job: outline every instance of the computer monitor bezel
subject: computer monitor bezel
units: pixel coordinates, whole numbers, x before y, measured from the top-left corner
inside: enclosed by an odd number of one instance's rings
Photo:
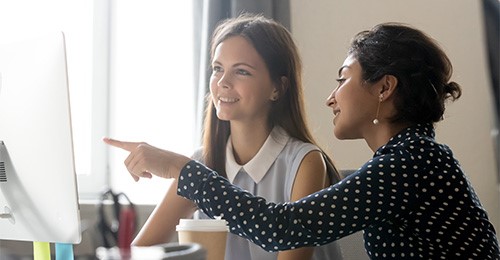
[[[78,244],[81,240],[80,215],[74,158],[66,56],[66,48],[64,32],[49,33],[7,44],[0,44],[0,159],[4,164],[4,181],[0,181],[0,240],[20,240]]]

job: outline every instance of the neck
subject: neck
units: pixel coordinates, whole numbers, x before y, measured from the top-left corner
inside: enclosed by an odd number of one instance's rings
[[[400,132],[412,124],[406,123],[386,123],[382,124],[375,125],[370,129],[370,133],[364,137],[365,140],[372,151],[374,152],[382,146],[386,144],[391,138]]]
[[[232,142],[233,150],[234,157],[238,164],[244,165],[251,160],[257,153],[263,145],[272,130],[270,126],[265,125],[253,124],[240,124],[231,122],[231,137],[230,141]]]

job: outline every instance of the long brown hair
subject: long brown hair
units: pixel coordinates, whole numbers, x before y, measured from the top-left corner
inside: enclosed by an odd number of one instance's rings
[[[301,76],[302,66],[298,51],[289,31],[284,27],[276,22],[260,15],[243,14],[235,18],[226,19],[219,24],[212,35],[211,50],[211,58],[213,59],[214,51],[219,44],[230,37],[240,36],[250,42],[265,62],[272,81],[278,85],[283,85],[282,78],[286,78],[285,86],[282,90],[280,97],[271,107],[269,121],[269,126],[279,126],[286,130],[289,135],[299,140],[317,145],[308,129],[305,118],[302,84]],[[230,134],[230,127],[229,122],[218,119],[213,102],[208,94],[203,139],[203,158],[205,164],[223,176],[226,176],[225,167],[227,141]],[[328,168],[328,173],[332,184],[340,179],[339,175],[330,158],[323,152]]]

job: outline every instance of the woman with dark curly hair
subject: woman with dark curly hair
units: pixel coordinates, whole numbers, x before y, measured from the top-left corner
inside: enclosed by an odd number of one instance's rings
[[[436,142],[434,124],[442,119],[446,100],[457,100],[461,95],[461,87],[451,80],[452,66],[448,58],[435,41],[421,31],[406,25],[394,23],[384,23],[357,34],[354,38],[345,60],[338,72],[338,85],[325,102],[333,111],[334,135],[340,139],[364,139],[374,153],[373,157],[347,178],[323,190],[292,203],[273,204],[233,186],[215,172],[196,161],[167,151],[164,159],[168,167],[159,170],[146,168],[139,163],[130,169],[135,178],[146,177],[152,174],[169,178],[178,178],[178,194],[192,200],[209,216],[221,216],[228,221],[234,232],[270,251],[282,250],[304,246],[316,246],[331,242],[363,229],[366,251],[371,259],[499,259],[499,247],[495,231],[484,209],[461,167],[448,146]],[[120,147],[134,152],[136,143],[114,143]]]

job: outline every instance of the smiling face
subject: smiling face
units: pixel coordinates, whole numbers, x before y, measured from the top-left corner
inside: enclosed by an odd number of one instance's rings
[[[348,56],[339,70],[338,86],[327,99],[327,105],[333,109],[334,117],[333,122],[334,126],[334,134],[339,139],[357,139],[366,137],[366,135],[373,126],[372,122],[375,117],[378,103],[377,94],[371,86],[362,79],[362,68],[358,61],[352,56]]]
[[[244,38],[240,36],[233,36],[220,43],[216,48],[213,56],[212,65],[212,74],[210,80],[210,88],[212,100],[216,109],[217,117],[222,120],[237,121],[243,121],[249,123],[262,123],[266,125],[273,99],[279,95],[271,79],[266,65],[264,61],[251,44]]]

